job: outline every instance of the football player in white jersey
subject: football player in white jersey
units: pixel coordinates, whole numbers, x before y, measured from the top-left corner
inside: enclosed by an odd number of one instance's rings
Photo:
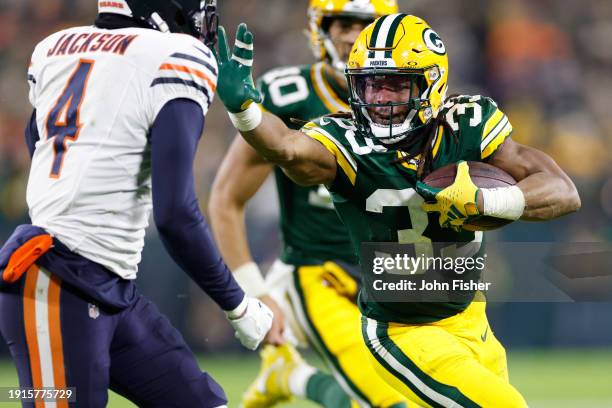
[[[34,109],[25,135],[33,159],[26,194],[32,224],[19,226],[0,251],[0,330],[11,351],[22,387],[70,389],[70,407],[104,407],[109,387],[142,407],[220,407],[227,403],[223,390],[208,374],[202,372],[184,339],[152,303],[139,294],[134,284],[151,208],[161,238],[174,260],[225,310],[243,345],[254,350],[271,327],[272,312],[257,300],[246,297],[215,248],[195,195],[192,169],[194,156],[204,125],[204,117],[214,96],[218,69],[211,51],[201,40],[213,45],[216,32],[215,3],[196,0],[99,0],[99,13],[94,26],[70,28],[51,35],[36,45],[28,71],[29,97]],[[67,391],[52,401],[24,402],[24,406],[68,407]]]

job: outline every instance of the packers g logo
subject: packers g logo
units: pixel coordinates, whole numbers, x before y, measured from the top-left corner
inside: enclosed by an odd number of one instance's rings
[[[426,45],[430,50],[439,55],[444,55],[446,52],[445,46],[443,42],[437,33],[430,28],[427,28],[423,33],[423,39]]]

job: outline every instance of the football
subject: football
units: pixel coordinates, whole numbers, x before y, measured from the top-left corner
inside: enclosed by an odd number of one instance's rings
[[[517,184],[515,179],[503,170],[487,163],[470,161],[468,163],[470,176],[473,182],[480,188],[487,188],[506,187]],[[434,171],[425,177],[424,182],[432,187],[443,188],[447,187],[453,183],[455,179],[457,164],[450,164]],[[488,216],[481,216],[463,225],[463,229],[471,231],[485,231],[497,229],[512,222],[511,220],[504,219]]]

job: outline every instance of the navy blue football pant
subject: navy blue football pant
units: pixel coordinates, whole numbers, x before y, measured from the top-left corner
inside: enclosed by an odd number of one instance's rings
[[[9,348],[17,369],[21,387],[52,387],[57,388],[74,387],[76,391],[76,402],[56,401],[54,405],[47,402],[23,403],[23,407],[79,407],[96,408],[106,406],[108,387],[142,407],[220,407],[228,403],[223,390],[208,374],[201,371],[193,354],[180,334],[158,310],[154,304],[136,292],[128,307],[118,309],[101,306],[73,286],[62,281],[53,271],[53,262],[46,262],[34,264],[17,282],[0,292],[0,330]]]

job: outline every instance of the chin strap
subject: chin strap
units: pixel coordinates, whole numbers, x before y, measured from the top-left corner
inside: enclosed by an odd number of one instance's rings
[[[346,62],[341,60],[336,49],[331,40],[326,34],[323,41],[323,45],[327,53],[327,58],[329,59],[330,67],[331,65],[334,69],[343,74],[346,68]]]

